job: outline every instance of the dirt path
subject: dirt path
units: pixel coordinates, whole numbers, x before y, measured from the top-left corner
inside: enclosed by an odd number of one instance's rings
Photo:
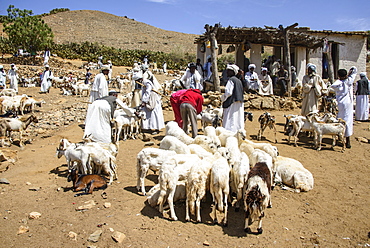
[[[55,150],[60,139],[64,136],[75,143],[81,140],[83,131],[77,122],[69,126],[60,128],[49,135],[39,136],[22,150],[14,145],[10,148],[18,151],[19,160],[5,172],[0,174],[0,178],[6,178],[12,183],[0,185],[0,225],[1,247],[85,247],[92,245],[99,247],[113,247],[120,246],[112,240],[110,227],[127,235],[121,246],[126,247],[201,247],[208,243],[210,247],[353,247],[369,245],[370,218],[369,176],[370,144],[357,142],[354,137],[362,136],[370,139],[369,122],[355,122],[352,148],[341,154],[340,147],[330,150],[331,139],[324,138],[325,147],[319,152],[311,148],[312,141],[302,136],[298,147],[289,146],[282,132],[285,112],[271,112],[276,116],[278,125],[278,148],[281,155],[297,159],[314,174],[315,184],[313,191],[305,193],[295,193],[277,188],[272,193],[273,208],[267,210],[263,223],[264,233],[258,236],[244,234],[244,213],[229,209],[229,226],[225,227],[212,225],[210,215],[210,196],[202,206],[202,223],[185,222],[185,204],[181,202],[175,205],[179,221],[174,222],[162,217],[158,211],[145,203],[145,197],[137,194],[135,187],[136,183],[136,155],[144,146],[144,142],[140,140],[120,141],[120,147],[117,159],[119,179],[106,189],[107,199],[103,199],[101,195],[102,191],[97,191],[90,195],[75,197],[66,178],[66,163],[64,157],[58,160],[55,156]],[[52,89],[50,95],[42,95],[48,103],[37,112],[41,119],[43,114],[64,106],[86,101],[86,97],[80,99],[73,96],[61,96],[58,90]],[[249,138],[254,139],[258,130],[257,120],[245,123]],[[74,209],[89,200],[93,200],[97,203],[92,209],[81,212]],[[103,232],[97,244],[86,241],[90,234],[99,229]],[[148,189],[157,182],[157,175],[150,174],[145,181]],[[26,216],[35,210],[43,215],[39,219],[29,220]],[[164,133],[164,130],[152,138],[156,148]],[[29,232],[17,235],[18,228],[22,225],[29,227]],[[267,129],[265,136],[269,142],[273,139],[273,133]],[[165,110],[165,121],[172,120],[172,113]],[[71,240],[68,236],[70,231],[77,233],[77,240]],[[38,89],[28,89],[27,93],[37,95]],[[111,203],[111,207],[106,209],[103,205],[106,201]],[[257,118],[263,111],[252,111]],[[63,104],[54,104],[61,99]],[[298,109],[289,113],[299,113]],[[23,87],[20,93],[26,93]]]

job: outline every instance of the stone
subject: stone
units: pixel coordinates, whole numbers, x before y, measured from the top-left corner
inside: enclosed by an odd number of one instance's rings
[[[23,226],[23,225],[19,227],[17,234],[22,234],[28,232],[29,232],[29,227],[27,226]]]
[[[203,245],[206,246],[210,246],[210,244],[207,240],[203,242]]]
[[[95,200],[92,200],[85,202],[85,205],[80,206],[76,208],[76,211],[85,210],[91,209],[92,207],[96,205],[94,201]]]
[[[262,98],[262,103],[261,108],[264,109],[271,109],[269,110],[275,109],[274,99],[269,97],[266,97]]]
[[[37,212],[31,212],[29,215],[29,219],[37,219],[41,217],[41,213]]]
[[[1,150],[0,151],[0,162],[2,162],[7,161],[11,163],[15,163],[18,160],[17,151],[15,151],[7,149],[3,149]]]
[[[123,241],[126,237],[126,235],[120,232],[116,231],[115,231],[112,236],[112,239],[117,242],[120,243],[124,242]]]
[[[255,99],[251,99],[250,102],[250,107],[256,109],[261,109],[262,102],[262,98],[253,98]]]
[[[143,145],[146,146],[153,146],[154,144],[154,142],[152,141],[148,142],[147,142]]]
[[[70,231],[68,234],[68,238],[70,238],[72,240],[77,240],[77,233]]]
[[[111,203],[107,202],[106,202],[102,205],[106,208],[110,208],[111,207]]]
[[[96,243],[96,241],[97,243],[102,233],[102,229],[101,231],[100,229],[96,231],[89,236],[88,241]]]
[[[367,138],[363,137],[356,137],[355,139],[360,142],[367,143],[369,143],[369,140]]]
[[[10,181],[5,178],[0,178],[0,184],[10,184]]]

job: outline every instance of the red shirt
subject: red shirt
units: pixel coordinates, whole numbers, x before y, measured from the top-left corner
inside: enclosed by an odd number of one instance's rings
[[[198,89],[189,89],[180,96],[179,105],[180,105],[183,103],[190,103],[196,110],[197,114],[199,114],[202,110],[203,101],[204,101],[201,91]]]

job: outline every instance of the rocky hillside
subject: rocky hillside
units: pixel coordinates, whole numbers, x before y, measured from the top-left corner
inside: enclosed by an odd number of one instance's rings
[[[181,33],[163,30],[135,20],[126,17],[122,17],[99,11],[87,10],[71,11],[63,12],[43,17],[44,21],[51,27],[54,34],[54,43],[63,43],[74,42],[78,43],[87,41],[90,42],[97,42],[107,46],[129,50],[137,49],[142,50],[162,51],[167,53],[172,52],[184,52],[195,53],[196,47],[194,44],[194,39],[197,35]]]

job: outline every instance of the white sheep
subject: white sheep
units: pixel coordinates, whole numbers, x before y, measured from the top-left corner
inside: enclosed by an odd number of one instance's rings
[[[137,158],[137,185],[136,187],[139,192],[140,188],[141,188],[141,192],[145,195],[146,195],[145,188],[145,177],[147,176],[149,169],[153,171],[154,172],[159,171],[165,159],[169,158],[171,156],[175,155],[176,153],[175,151],[165,150],[157,148],[144,148],[138,153]]]
[[[183,131],[183,129],[178,126],[177,122],[173,121],[171,121],[166,124],[166,131],[165,135],[168,136],[173,136],[175,137],[187,145],[194,143],[194,139],[192,138]]]
[[[177,154],[172,156],[163,162],[162,166],[159,172],[160,195],[158,200],[159,206],[159,210],[163,215],[163,205],[166,197],[170,208],[170,215],[173,220],[178,220],[174,210],[173,200],[177,182],[182,180],[186,180],[190,170],[193,165],[201,165],[201,160],[197,155],[193,154]]]
[[[160,193],[160,186],[161,185],[157,184],[154,186],[146,193],[147,199],[148,202],[151,207],[154,207],[158,205],[158,200]],[[178,181],[176,187],[175,193],[174,195],[173,202],[176,202],[180,200],[186,200],[186,185],[185,181]]]
[[[228,148],[228,149],[230,153],[230,158],[228,162],[229,162],[230,168],[231,168],[237,164],[240,163],[241,159],[241,153],[239,149],[238,142],[237,138],[232,136],[226,139],[226,142],[225,147]]]
[[[314,181],[312,173],[305,168],[300,162],[294,159],[286,157],[278,156],[276,163],[276,168],[275,181],[276,183],[280,182],[299,191],[307,191],[312,190],[314,185]]]
[[[191,154],[195,154],[199,156],[202,159],[210,157],[213,157],[213,153],[210,152],[205,149],[201,146],[197,144],[192,144],[188,145],[188,146],[190,150]]]
[[[229,187],[229,178],[230,168],[226,158],[225,158],[219,153],[215,153],[215,159],[213,163],[211,168],[210,187],[210,192],[213,198],[213,203],[211,216],[213,217],[213,222],[218,223],[216,210],[224,213],[224,218],[222,222],[225,227],[227,224],[227,211],[228,207]]]
[[[240,206],[240,202],[243,197],[243,190],[244,184],[247,180],[248,174],[250,170],[250,164],[248,156],[243,152],[241,154],[241,158],[240,162],[235,164],[233,168],[232,166],[231,173],[231,186],[232,192],[236,192],[236,196],[235,211],[239,211]]]
[[[239,145],[242,141],[242,140],[246,139],[246,131],[243,129],[238,130],[237,132],[233,132],[225,129],[226,128],[221,127],[217,127],[216,130],[216,134],[219,138],[221,142],[221,146],[225,146],[227,137],[229,137],[233,136],[237,138],[239,143]]]
[[[221,145],[221,142],[219,138],[216,134],[216,130],[215,127],[211,126],[206,126],[208,127],[205,127],[204,131],[204,135],[210,137],[213,143],[218,147],[222,146]]]
[[[209,152],[214,153],[217,151],[217,147],[213,142],[213,141],[210,137],[203,135],[197,135],[194,139],[193,144],[197,144],[204,148],[205,150]]]
[[[179,154],[190,154],[190,150],[189,147],[177,138],[173,136],[165,136],[160,143],[160,144],[159,148],[162,149],[166,150],[170,150],[174,151]]]

